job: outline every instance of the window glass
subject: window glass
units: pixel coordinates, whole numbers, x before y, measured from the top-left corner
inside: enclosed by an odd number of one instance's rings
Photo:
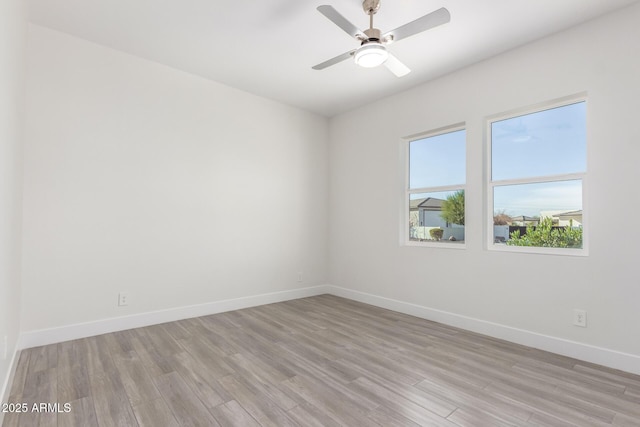
[[[434,187],[453,185],[464,185],[466,168],[465,159],[465,151],[466,137],[464,129],[410,142],[409,153],[410,162],[409,167],[409,188],[413,189],[417,188]]]
[[[577,103],[510,118],[491,123],[492,165],[492,180],[499,180],[556,175],[586,171],[586,102]]]
[[[454,243],[463,243],[465,238],[464,233],[465,212],[464,190],[410,194],[409,207],[410,241],[438,241]]]
[[[502,247],[512,246],[579,249],[584,247],[583,189],[586,172],[586,102],[582,101],[490,122],[491,164],[491,178],[489,192],[492,202],[493,230],[493,244]]]
[[[442,242],[460,244],[465,242],[465,193],[464,189],[466,177],[466,133],[464,129],[458,129],[436,134],[409,142],[408,152],[409,158],[409,180],[406,201],[408,208],[408,240],[415,242]]]

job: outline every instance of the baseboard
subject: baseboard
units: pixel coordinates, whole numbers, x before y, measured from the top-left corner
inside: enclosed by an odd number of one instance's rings
[[[9,367],[9,372],[0,390],[0,405],[8,403],[8,399],[11,391],[10,389],[14,379],[15,375],[20,354],[20,351],[16,348],[13,352]],[[4,425],[3,424],[4,418],[4,412],[0,410],[0,426]]]
[[[507,326],[440,310],[392,299],[327,284],[327,293],[376,306],[426,319],[519,344],[539,349],[631,373],[640,375],[640,356],[546,335]]]
[[[313,296],[328,293],[328,288],[323,285],[317,286],[276,292],[232,299],[217,301],[201,304],[107,319],[85,323],[25,332],[20,335],[18,348],[23,349],[56,343],[114,332],[184,319],[208,315],[257,306]]]
[[[138,314],[55,328],[25,332],[20,335],[18,349],[22,349],[61,342],[113,332],[189,318],[202,316],[295,299],[309,297],[327,293],[422,318],[527,346],[640,375],[640,356],[537,333],[440,310],[331,285],[330,284],[212,302],[196,305]],[[12,359],[12,369],[15,370],[16,361]]]

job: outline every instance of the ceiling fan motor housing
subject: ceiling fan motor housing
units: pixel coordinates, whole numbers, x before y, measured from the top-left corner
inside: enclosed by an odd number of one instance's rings
[[[380,7],[380,0],[363,0],[363,10],[364,10],[366,14],[371,15],[375,14],[379,9]]]
[[[370,28],[366,30],[364,30],[365,35],[367,36],[367,40],[363,40],[362,44],[366,43],[370,41],[380,41],[381,39],[381,31],[378,29],[374,28]]]

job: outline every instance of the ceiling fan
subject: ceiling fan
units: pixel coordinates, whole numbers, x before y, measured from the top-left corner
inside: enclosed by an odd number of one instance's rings
[[[347,33],[361,42],[360,47],[347,52],[312,67],[316,70],[321,70],[345,60],[353,56],[356,64],[368,68],[376,67],[383,64],[396,76],[401,77],[409,73],[410,69],[387,51],[386,45],[406,38],[446,23],[450,22],[450,13],[446,8],[442,8],[388,32],[383,33],[378,29],[373,27],[373,16],[380,9],[380,0],[363,0],[363,9],[369,17],[370,24],[368,30],[362,31],[340,14],[331,5],[320,5],[317,10]]]

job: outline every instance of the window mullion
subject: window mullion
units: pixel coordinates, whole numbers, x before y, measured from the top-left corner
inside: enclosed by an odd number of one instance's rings
[[[412,188],[408,190],[408,194],[439,192],[451,191],[464,190],[466,185],[462,184],[458,185],[450,185],[444,186],[432,187]]]
[[[584,179],[585,173],[573,173],[571,174],[552,175],[546,176],[542,176],[503,180],[491,181],[490,183],[492,187],[497,186],[502,186],[523,184],[534,183],[543,183],[550,182],[567,181]]]

